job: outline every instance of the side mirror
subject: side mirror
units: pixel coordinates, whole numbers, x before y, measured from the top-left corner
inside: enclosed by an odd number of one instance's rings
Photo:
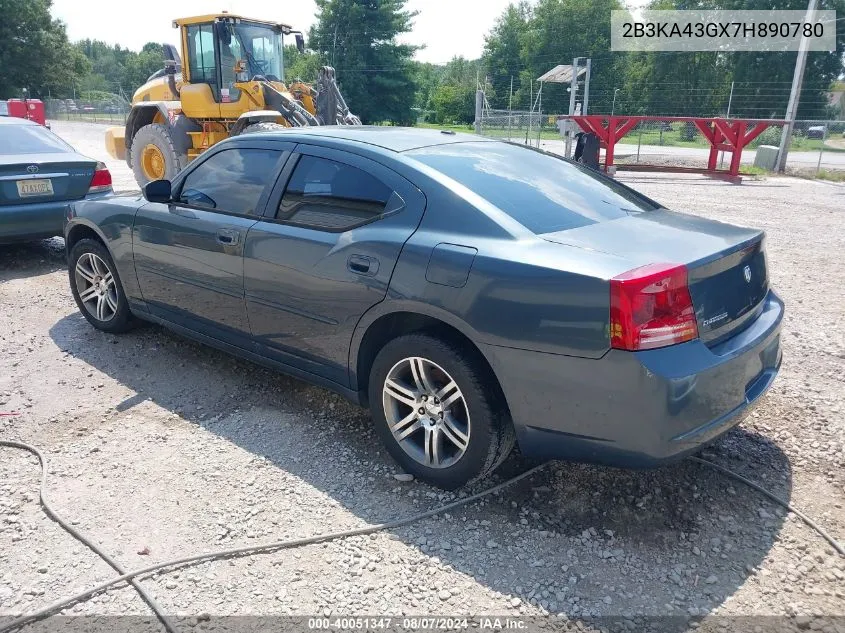
[[[143,188],[143,194],[146,200],[150,202],[167,203],[171,201],[171,182],[168,180],[157,180],[147,183]]]
[[[305,53],[305,45],[304,36],[301,32],[297,32],[295,35],[296,46],[298,51],[303,54]]]

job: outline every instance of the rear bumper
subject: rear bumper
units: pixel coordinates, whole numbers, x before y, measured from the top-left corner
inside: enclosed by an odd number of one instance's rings
[[[612,350],[599,360],[593,360],[492,346],[483,349],[498,376],[513,416],[521,451],[532,457],[596,462],[625,467],[649,467],[681,458],[713,441],[741,421],[776,378],[781,362],[780,334],[784,303],[770,290],[761,315],[742,332],[712,348],[699,341],[636,353]]]
[[[0,243],[9,243],[42,239],[63,235],[64,226],[70,205],[81,200],[56,201],[0,206]],[[97,200],[113,194],[109,191],[86,196],[83,200]]]

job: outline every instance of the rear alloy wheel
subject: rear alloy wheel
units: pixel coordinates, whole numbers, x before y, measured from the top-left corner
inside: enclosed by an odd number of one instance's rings
[[[71,290],[78,307],[87,320],[97,329],[108,332],[117,333],[130,329],[131,316],[126,298],[111,257],[106,249],[100,242],[90,239],[84,239],[75,244],[71,252],[69,264],[69,271]]]
[[[391,454],[407,472],[424,481],[445,489],[457,488],[494,470],[509,453],[514,443],[514,432],[506,408],[491,383],[492,379],[473,356],[455,345],[425,334],[410,334],[391,341],[377,355],[371,371],[369,390],[370,405],[377,432]]]
[[[471,421],[466,401],[455,380],[442,367],[427,359],[416,356],[399,360],[390,371],[384,382],[382,400],[386,420],[394,439],[411,458],[425,466],[437,469],[447,468],[458,462],[464,455],[471,439]]]

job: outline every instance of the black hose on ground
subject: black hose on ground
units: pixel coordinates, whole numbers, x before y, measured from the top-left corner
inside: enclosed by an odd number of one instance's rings
[[[754,489],[776,503],[787,509],[801,519],[827,541],[841,556],[845,556],[845,548],[832,536],[805,514],[794,507],[784,500],[755,483],[723,466],[696,456],[688,458],[695,462],[703,464],[720,472]]]
[[[536,473],[548,464],[541,464],[497,485],[475,494],[418,514],[384,523],[310,537],[280,541],[259,545],[245,546],[198,554],[156,564],[127,573],[106,554],[53,511],[45,497],[47,467],[45,459],[37,448],[22,442],[0,440],[0,446],[21,449],[36,455],[41,465],[42,475],[39,491],[41,504],[47,514],[63,528],[97,554],[118,572],[120,576],[72,596],[60,600],[16,619],[0,629],[0,633],[5,633],[33,621],[41,619],[76,603],[87,599],[111,587],[128,581],[148,603],[169,633],[175,633],[174,629],[152,598],[148,596],[141,585],[136,581],[136,577],[160,571],[166,568],[208,560],[246,555],[292,548],[356,536],[366,535],[407,525],[448,511],[473,502],[510,486]],[[722,466],[698,457],[690,457],[692,461],[705,465],[749,486],[795,514],[831,544],[839,554],[845,556],[845,548],[811,519],[784,500],[744,477]]]
[[[119,574],[126,575],[126,570],[87,537],[60,516],[51,506],[46,495],[47,470],[47,463],[46,459],[39,449],[24,442],[0,440],[0,446],[19,449],[31,453],[38,459],[41,469],[41,477],[39,487],[39,501],[46,515],[58,524],[72,536],[96,554]],[[129,582],[158,618],[169,633],[176,633],[176,630],[153,597],[149,595],[139,581],[132,578]]]

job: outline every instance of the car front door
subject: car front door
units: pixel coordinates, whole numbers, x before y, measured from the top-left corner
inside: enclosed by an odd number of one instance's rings
[[[149,203],[137,211],[133,232],[133,248],[136,272],[142,296],[152,314],[174,323],[244,347],[251,347],[243,290],[243,250],[248,231],[257,222],[289,151],[277,143],[259,141],[219,149],[202,158],[174,183],[172,201],[168,203]]]
[[[249,320],[259,353],[346,386],[349,382],[348,359],[350,341],[357,322],[368,309],[384,299],[399,252],[420,223],[426,202],[421,191],[395,172],[374,161],[358,155],[322,147],[299,145],[287,164],[267,208],[267,216],[249,229],[244,252],[245,295]]]

